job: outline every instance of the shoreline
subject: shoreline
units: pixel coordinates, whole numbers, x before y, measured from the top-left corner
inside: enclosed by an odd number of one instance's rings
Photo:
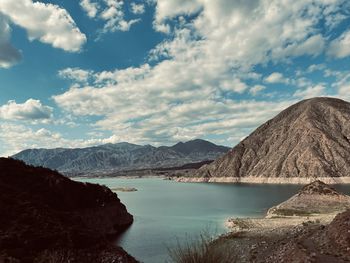
[[[325,214],[311,214],[307,216],[286,216],[266,217],[260,218],[256,217],[238,218],[231,217],[225,220],[225,226],[229,229],[230,233],[237,231],[241,231],[258,232],[264,231],[277,230],[281,228],[289,228],[293,227],[307,223],[328,224],[334,219],[336,215],[343,211],[338,212],[331,213]]]
[[[71,179],[104,179],[112,178],[123,179],[158,179],[156,178],[162,179],[166,179],[169,177],[162,175],[135,175],[117,176],[100,176],[96,175],[98,176],[86,176],[68,177]]]
[[[174,180],[178,182],[189,183],[228,183],[259,184],[308,184],[316,180],[319,180],[327,184],[350,184],[350,176],[348,177],[324,177],[302,178],[293,177],[291,178],[274,178],[268,177],[270,178],[256,177],[240,177],[242,178],[234,177],[209,177],[211,178],[205,177],[182,177],[174,178]]]

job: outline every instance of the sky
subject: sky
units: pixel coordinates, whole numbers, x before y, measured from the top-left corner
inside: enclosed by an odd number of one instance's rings
[[[0,0],[0,156],[8,156],[27,148],[84,147],[108,143],[128,142],[138,144],[167,145],[198,138],[206,139],[222,145],[234,146],[256,128],[285,108],[300,100],[320,96],[331,96],[350,101],[350,1],[346,0],[97,0]]]

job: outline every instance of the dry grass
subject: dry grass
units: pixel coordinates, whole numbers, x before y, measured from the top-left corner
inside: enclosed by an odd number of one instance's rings
[[[221,242],[215,242],[216,239],[217,238],[207,232],[204,232],[194,239],[189,238],[184,242],[180,243],[178,240],[176,247],[168,249],[171,260],[176,263],[212,263],[216,262],[221,263],[232,263],[236,261],[234,256],[231,252],[229,248]]]

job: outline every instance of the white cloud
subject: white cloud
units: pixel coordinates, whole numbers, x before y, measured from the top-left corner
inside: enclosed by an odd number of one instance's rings
[[[19,152],[26,149],[39,148],[56,148],[60,147],[69,148],[78,148],[87,147],[104,144],[111,143],[116,143],[121,142],[120,138],[114,135],[104,138],[78,139],[68,139],[58,132],[51,131],[45,128],[38,128],[40,129],[31,128],[25,125],[18,124],[7,122],[0,122],[0,155],[5,157],[10,156]]]
[[[305,89],[300,89],[295,92],[294,95],[296,97],[304,99],[311,98],[315,97],[322,96],[326,95],[326,87],[322,85],[318,85],[310,87],[309,87]]]
[[[81,0],[80,3],[80,5],[82,8],[90,18],[95,18],[99,10],[99,5],[96,3],[89,0]]]
[[[337,58],[344,58],[350,55],[350,30],[349,30],[345,32],[340,36],[332,41],[330,44],[328,52],[328,55]]]
[[[60,70],[58,73],[58,75],[62,78],[73,80],[79,83],[86,83],[88,80],[91,74],[91,71],[79,69],[80,68],[65,68],[67,69]]]
[[[10,101],[6,104],[2,105],[0,108],[0,119],[11,120],[22,120],[34,122],[37,121],[46,121],[52,117],[53,108],[43,105],[39,100],[29,99],[22,104],[18,104],[14,101]]]
[[[272,73],[263,80],[267,83],[273,84],[280,83],[288,84],[289,82],[289,80],[283,76],[283,74],[278,72],[274,72]]]
[[[37,39],[44,43],[50,44],[54,47],[63,49],[67,51],[74,52],[80,51],[81,47],[86,41],[86,36],[82,33],[80,31],[71,17],[65,9],[63,9],[56,5],[37,2],[32,2],[32,0],[18,0],[14,1],[10,0],[0,0],[0,12],[7,16],[12,22],[23,28],[27,31],[29,39],[33,40]]]
[[[28,148],[43,147],[54,147],[61,138],[60,134],[56,133],[52,133],[45,129],[34,130],[23,125],[8,123],[0,122],[0,156],[10,156],[20,151]]]
[[[326,65],[324,64],[313,64],[309,66],[306,71],[307,73],[311,73],[317,71],[324,71],[322,70],[326,69]]]
[[[262,85],[256,85],[252,87],[251,87],[249,91],[249,93],[253,95],[254,96],[255,96],[261,92],[262,91],[266,89],[266,87]]]
[[[187,15],[192,14],[199,11],[201,8],[201,1],[191,0],[159,0],[157,1],[156,12],[156,18],[157,22],[161,22],[179,15]]]
[[[246,83],[242,82],[240,79],[234,78],[236,79],[225,79],[224,81],[220,82],[220,87],[225,91],[230,91],[239,93],[243,93],[248,87],[247,87]]]
[[[344,84],[338,87],[338,96],[347,100],[350,100],[350,82],[346,84]]]
[[[10,36],[11,30],[9,25],[7,21],[4,16],[0,14],[0,68],[8,68],[18,63],[21,59],[21,54],[16,48],[12,46],[9,40],[10,40]]]
[[[146,5],[142,4],[131,3],[131,10],[133,14],[143,14],[145,11],[145,6]]]
[[[299,56],[304,55],[316,56],[321,54],[324,50],[325,46],[325,40],[321,34],[319,34],[311,36],[304,41],[299,43],[293,43],[283,47],[279,47],[273,51],[274,56],[279,58],[281,57],[285,57],[286,59],[290,57],[295,57]]]
[[[80,5],[82,8],[90,18],[94,18],[105,22],[102,30],[100,30],[100,33],[103,33],[119,31],[129,31],[132,25],[142,20],[136,19],[126,20],[125,18],[124,1],[120,0],[102,0],[99,4],[90,0],[81,0]],[[144,4],[139,4],[131,3],[131,12],[138,15],[144,13]]]

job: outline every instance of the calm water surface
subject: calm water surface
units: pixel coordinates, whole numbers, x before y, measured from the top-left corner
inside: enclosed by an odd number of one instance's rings
[[[209,229],[217,234],[227,231],[224,225],[225,220],[230,217],[263,216],[267,209],[285,200],[297,192],[301,186],[295,185],[264,185],[234,184],[180,183],[159,179],[135,179],[103,178],[81,179],[79,181],[103,184],[109,187],[136,187],[138,192],[118,192],[118,196],[127,207],[128,211],[134,215],[135,222],[116,242],[130,254],[142,262],[149,263],[167,262],[167,248],[176,244],[177,240],[184,241],[189,236],[197,236],[203,230]],[[339,190],[350,194],[350,185],[336,186]]]

